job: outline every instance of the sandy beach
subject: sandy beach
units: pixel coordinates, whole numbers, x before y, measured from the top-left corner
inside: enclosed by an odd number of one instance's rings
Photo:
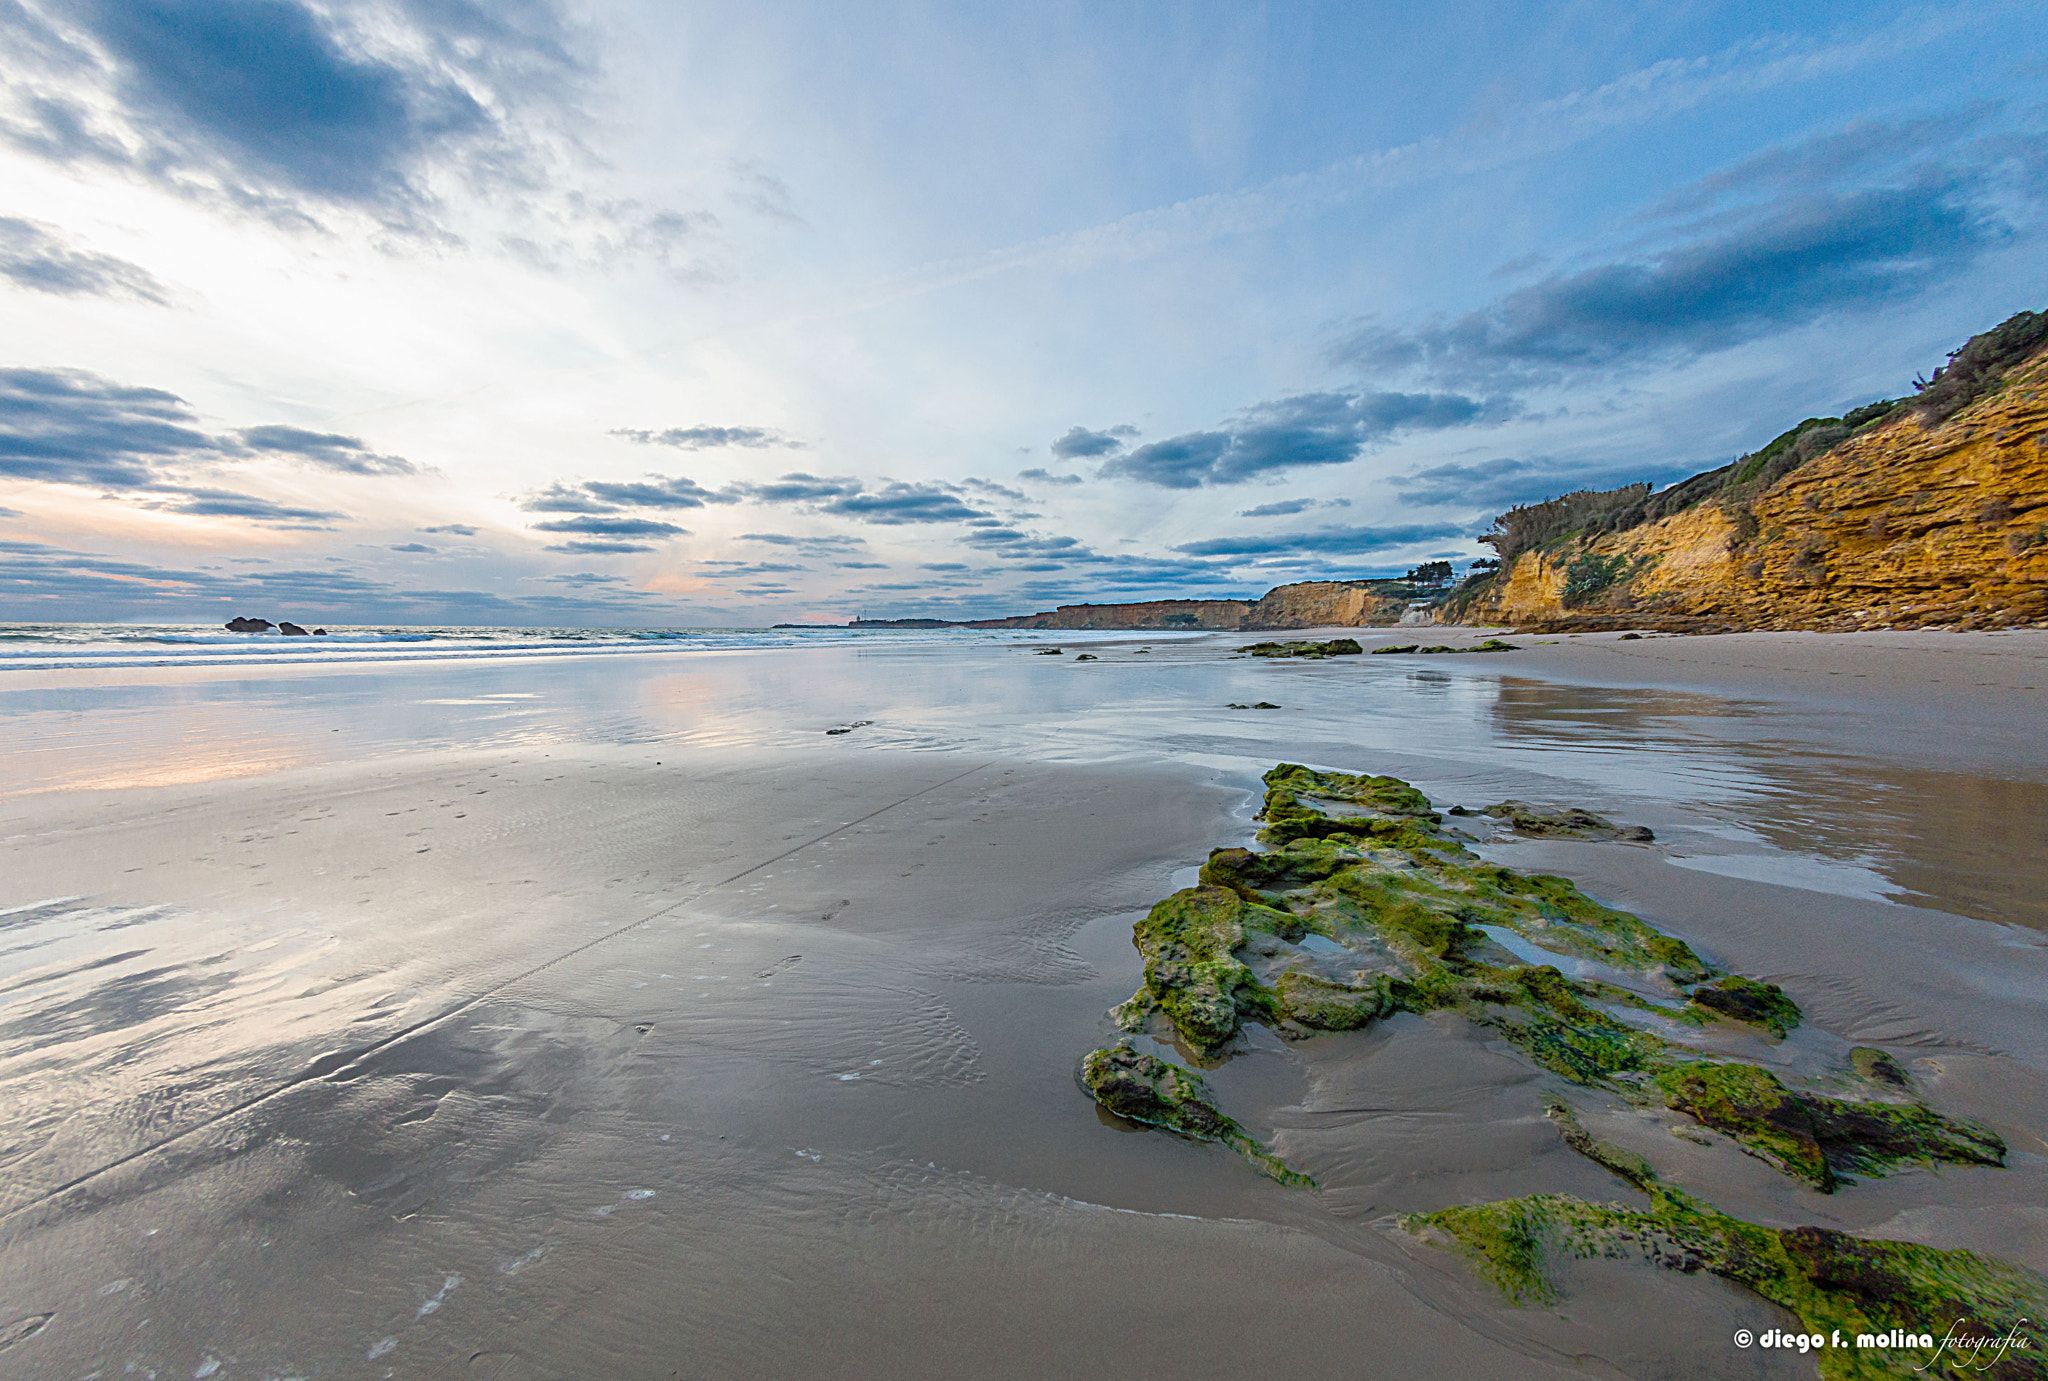
[[[1395,1215],[1546,1190],[1617,1199],[1616,1182],[1562,1144],[1542,1108],[1568,1085],[1451,1013],[1289,1043],[1264,1030],[1210,1079],[1234,1115],[1321,1183],[1306,1191],[1262,1180],[1229,1150],[1115,1124],[1075,1084],[1077,1058],[1115,1034],[1106,1014],[1138,981],[1130,926],[1218,848],[1250,841],[1261,773],[1279,761],[1403,776],[1443,808],[1518,798],[1651,826],[1652,845],[1485,838],[1478,851],[1511,867],[1553,872],[1798,1000],[1808,1024],[1770,1060],[1856,1043],[1891,1051],[1939,1110],[1989,1124],[2011,1148],[2005,1168],[1912,1169],[1820,1195],[1726,1144],[1677,1143],[1636,1108],[1572,1091],[1599,1137],[1648,1147],[1729,1213],[1981,1251],[2048,1272],[2048,632],[1971,633],[1513,636],[1514,654],[1244,659],[1241,634],[1018,639],[417,665],[16,672],[0,692],[0,1372],[28,1377],[948,1377],[1329,1375],[1731,1377],[1813,1375],[1811,1359],[1732,1346],[1734,1331],[1791,1327],[1790,1314],[1721,1280],[1617,1260],[1573,1263],[1558,1305],[1514,1308],[1456,1256],[1402,1233]],[[1484,632],[1423,629],[1360,638],[1469,645]]]

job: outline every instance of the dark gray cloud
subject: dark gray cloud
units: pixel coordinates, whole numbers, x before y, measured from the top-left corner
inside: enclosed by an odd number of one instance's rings
[[[438,549],[432,546],[416,543],[391,544],[384,548],[394,552],[421,554],[438,554]]]
[[[896,525],[956,522],[988,516],[985,512],[968,506],[952,486],[935,483],[888,482],[881,490],[848,494],[819,505],[821,511],[880,525]]]
[[[1263,517],[1288,516],[1322,507],[1349,507],[1351,501],[1347,499],[1290,499],[1256,506],[1239,512],[1239,517]]]
[[[9,519],[15,519],[27,516],[22,511],[11,508],[0,506],[0,518]]]
[[[18,286],[55,295],[130,298],[160,304],[166,301],[166,289],[149,272],[126,260],[73,247],[54,226],[18,218],[0,217],[0,275]]]
[[[1920,295],[1963,269],[2010,233],[1998,216],[1978,200],[1979,180],[1971,174],[1924,166],[1898,185],[1847,191],[1797,190],[1733,216],[1716,217],[1707,232],[1661,252],[1552,276],[1456,319],[1410,330],[1372,328],[1354,335],[1335,352],[1340,360],[1377,372],[1418,369],[1439,383],[1517,389],[1573,375],[1669,363],[1719,351],[1841,311],[1865,312]],[[1745,186],[1768,177],[1758,171],[1728,184]]]
[[[850,477],[821,477],[802,472],[791,472],[767,483],[731,485],[727,490],[742,497],[769,503],[795,503],[818,502],[857,495],[862,489],[860,482]]]
[[[356,475],[418,474],[419,467],[402,457],[375,453],[359,438],[336,434],[319,433],[285,425],[265,425],[242,430],[238,435],[244,446],[251,451],[283,456],[322,469]]]
[[[560,543],[547,545],[543,549],[550,552],[575,555],[644,553],[658,550],[657,546],[647,543],[598,538],[579,538]]]
[[[194,410],[179,396],[162,390],[123,385],[79,369],[0,369],[0,476],[86,486],[132,494],[158,510],[194,516],[227,516],[281,524],[326,523],[347,517],[339,512],[298,507],[219,488],[192,485],[190,470],[267,455],[361,476],[412,473],[417,468],[400,457],[379,455],[356,438],[280,426],[258,427],[223,436],[201,430]]]
[[[391,222],[429,201],[424,181],[432,169],[453,164],[476,178],[525,180],[531,152],[517,130],[520,111],[568,108],[583,68],[569,53],[566,30],[552,6],[527,0],[488,5],[462,0],[400,0],[386,7],[326,9],[287,0],[50,0],[39,14],[17,5],[0,6],[0,22],[16,56],[14,116],[3,132],[17,147],[57,161],[117,164],[181,190],[214,194],[288,218],[305,198],[372,209]]]
[[[960,544],[1006,560],[1056,559],[1065,564],[1106,562],[1112,559],[1087,547],[1071,536],[1034,534],[1011,528],[976,529],[964,535]]]
[[[955,562],[936,562],[932,563],[921,563],[919,569],[936,572],[966,572],[973,568],[965,563]]]
[[[1358,457],[1366,448],[1403,431],[1430,430],[1476,425],[1502,419],[1513,411],[1506,403],[1488,403],[1459,394],[1370,392],[1302,394],[1257,405],[1222,429],[1189,433],[1147,444],[1110,459],[1100,473],[1175,489],[1238,483],[1294,467],[1342,464]]]
[[[1042,467],[1020,471],[1018,478],[1045,484],[1062,485],[1077,485],[1085,482],[1080,475],[1056,474]]]
[[[1770,149],[1714,173],[1660,200],[1636,219],[1642,223],[1707,211],[1726,199],[1760,192],[1799,195],[1815,188],[1836,185],[1846,179],[1871,176],[1946,151],[1993,116],[1996,107],[1979,105],[1902,122],[1859,119],[1843,128]]]
[[[1655,486],[1684,478],[1704,467],[1696,465],[1645,465],[1637,461],[1567,461],[1547,456],[1523,458],[1502,457],[1484,461],[1447,463],[1422,469],[1389,480],[1402,502],[1499,512],[1518,504],[1540,501],[1582,488],[1604,489],[1645,480]]]
[[[533,523],[534,530],[551,533],[569,533],[609,537],[669,537],[687,535],[687,529],[662,520],[587,514]]]
[[[1173,550],[1197,557],[1243,557],[1290,554],[1315,557],[1372,554],[1426,542],[1468,535],[1462,526],[1454,524],[1412,524],[1380,527],[1328,527],[1282,534],[1221,537],[1177,545]]]
[[[428,534],[442,534],[468,537],[477,535],[479,529],[473,526],[464,524],[444,524],[417,528],[416,531]]]
[[[618,506],[591,496],[581,484],[569,485],[558,481],[541,490],[522,499],[519,506],[527,512],[563,512],[596,514],[616,511]]]
[[[641,444],[666,446],[689,450],[723,447],[765,448],[775,447],[801,449],[805,444],[772,428],[700,426],[655,431],[634,429],[614,429],[609,433]]]
[[[622,584],[626,583],[625,578],[614,574],[603,574],[592,572],[577,572],[538,576],[528,576],[524,579],[543,581],[581,587]]]
[[[1114,453],[1123,449],[1127,442],[1140,434],[1137,428],[1129,425],[1117,425],[1098,432],[1076,426],[1050,444],[1050,451],[1054,456],[1063,460],[1091,459]]]
[[[804,556],[826,556],[854,550],[867,545],[866,539],[856,536],[841,534],[801,536],[786,533],[741,533],[736,540],[761,543],[795,550]]]
[[[723,560],[706,560],[697,563],[700,571],[706,578],[715,579],[749,577],[760,575],[781,574],[808,571],[809,567],[793,564]]]
[[[191,516],[238,517],[274,525],[325,528],[330,524],[348,518],[345,513],[286,505],[259,497],[220,488],[154,485],[143,507]]]
[[[737,502],[733,497],[708,490],[686,477],[650,476],[639,482],[590,481],[581,486],[583,491],[593,498],[614,508],[695,508],[707,505]]]
[[[888,563],[855,561],[843,561],[834,563],[836,569],[862,569],[885,570],[890,568]]]
[[[162,390],[124,386],[81,370],[0,368],[0,476],[119,489],[145,488],[159,482],[158,468],[166,462],[217,455],[217,442],[194,425],[197,419],[183,399]]]

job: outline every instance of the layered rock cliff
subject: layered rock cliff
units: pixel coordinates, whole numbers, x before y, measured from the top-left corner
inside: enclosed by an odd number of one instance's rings
[[[1842,629],[1944,625],[1976,628],[2048,621],[2048,350],[2037,349],[1954,413],[1910,400],[1857,430],[1818,419],[1844,438],[1754,493],[1724,482],[1716,497],[1623,531],[1598,531],[1598,523],[1515,554],[1500,573],[1467,590],[1447,614],[1467,623],[1510,623],[1529,628]]]

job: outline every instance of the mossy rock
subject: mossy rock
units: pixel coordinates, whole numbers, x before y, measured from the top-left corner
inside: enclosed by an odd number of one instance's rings
[[[1690,996],[1692,1002],[1716,1014],[1761,1027],[1782,1038],[1798,1026],[1802,1018],[1801,1010],[1778,986],[1737,975],[1727,975],[1712,983],[1694,989]]]
[[[1333,1031],[1357,1030],[1393,1012],[1397,1007],[1386,975],[1377,975],[1367,984],[1347,984],[1292,970],[1281,976],[1277,986],[1281,1014],[1288,1020],[1313,1029]]]
[[[1575,807],[1553,812],[1546,812],[1526,802],[1511,799],[1485,808],[1480,814],[1505,821],[1517,833],[1536,838],[1565,838],[1585,840],[1625,840],[1633,842],[1651,842],[1655,837],[1647,827],[1619,825],[1591,811]]]
[[[1812,1354],[1825,1381],[1872,1381],[1876,1378],[1921,1378],[1983,1362],[1970,1373],[2007,1378],[2048,1378],[2041,1354],[2030,1348],[1972,1355],[1938,1351],[1934,1345],[1950,1333],[1990,1338],[2021,1334],[2048,1315],[2048,1280],[2024,1268],[1976,1253],[1868,1238],[1814,1226],[1774,1228],[1739,1219],[1662,1182],[1644,1158],[1589,1136],[1566,1107],[1554,1103],[1549,1111],[1569,1146],[1618,1175],[1649,1198],[1645,1209],[1551,1193],[1449,1208],[1402,1219],[1404,1229],[1461,1251],[1508,1299],[1521,1304],[1555,1304],[1560,1296],[1549,1266],[1556,1257],[1640,1257],[1688,1274],[1705,1268],[1793,1312],[1805,1332],[1823,1335],[1827,1345]],[[1881,1345],[1877,1337],[1905,1333],[1928,1343]]]
[[[1284,1184],[1311,1188],[1315,1181],[1289,1166],[1235,1121],[1219,1110],[1204,1080],[1195,1072],[1138,1050],[1127,1040],[1084,1056],[1078,1074],[1084,1089],[1106,1110],[1127,1120],[1158,1127],[1198,1140],[1220,1142],[1239,1152],[1261,1172]]]
[[[1299,929],[1295,916],[1247,901],[1236,892],[1223,887],[1205,886],[1180,890],[1156,905],[1134,929],[1134,942],[1145,957],[1146,985],[1160,1009],[1191,1044],[1206,1054],[1229,1042],[1237,1033],[1244,1015],[1268,1016],[1274,1009],[1274,996],[1258,984],[1250,969],[1232,953],[1244,944],[1248,927],[1274,933]]]
[[[2007,1148],[1997,1134],[1979,1124],[1949,1119],[1922,1105],[1848,1101],[1787,1089],[1773,1074],[1754,1065],[1698,1063],[1669,1066],[1657,1072],[1653,1081],[1667,1105],[1735,1138],[1746,1149],[1828,1193],[1852,1174],[1876,1175],[1901,1162],[2004,1165]]]
[[[1146,965],[1144,987],[1113,1013],[1120,1028],[1137,1032],[1164,1018],[1201,1059],[1221,1058],[1248,1020],[1290,1031],[1356,1029],[1398,1011],[1454,1010],[1494,1029],[1526,1058],[1572,1082],[1670,1108],[1728,1135],[1745,1149],[1820,1190],[1832,1190],[1845,1176],[1879,1174],[1901,1161],[2001,1165],[2006,1149],[1993,1132],[1898,1099],[1910,1086],[1882,1076],[1881,1052],[1865,1053],[1843,1079],[1870,1088],[1867,1102],[1789,1088],[1767,1069],[1716,1059],[1641,1024],[1641,1013],[1702,1023],[1727,1014],[1782,1035],[1799,1021],[1798,1007],[1775,986],[1713,970],[1683,941],[1585,895],[1567,877],[1518,871],[1478,859],[1441,828],[1441,818],[1424,795],[1400,778],[1331,772],[1282,763],[1266,775],[1264,850],[1217,849],[1202,867],[1199,884],[1159,902],[1132,932]],[[1374,980],[1347,980],[1317,960],[1246,942],[1260,933],[1299,943],[1311,929],[1371,958]],[[1606,978],[1568,976],[1565,957],[1595,961],[1649,990],[1664,983],[1670,996],[1660,1003]],[[1559,963],[1528,963],[1523,942],[1559,956]],[[1520,937],[1505,955],[1489,942],[1503,930]]]

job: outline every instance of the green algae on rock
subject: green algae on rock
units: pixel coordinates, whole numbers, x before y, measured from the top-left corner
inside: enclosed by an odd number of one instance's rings
[[[1114,1046],[1090,1052],[1081,1062],[1080,1077],[1083,1086],[1105,1110],[1128,1120],[1159,1127],[1196,1139],[1220,1142],[1237,1151],[1263,1173],[1284,1184],[1313,1188],[1314,1180],[1294,1170],[1216,1106],[1206,1084],[1197,1073],[1138,1050],[1127,1039]]]
[[[1632,842],[1649,842],[1655,839],[1653,832],[1646,827],[1618,825],[1593,812],[1578,808],[1570,808],[1556,812],[1545,812],[1525,802],[1511,799],[1483,809],[1480,814],[1505,821],[1516,833],[1539,838],[1565,838],[1585,840],[1624,840]]]
[[[1360,655],[1363,650],[1360,644],[1353,638],[1339,638],[1322,642],[1308,641],[1281,642],[1267,641],[1244,646],[1237,649],[1239,653],[1265,658],[1280,658],[1297,657],[1313,659],[1334,656]]]
[[[2048,1281],[2023,1268],[1970,1252],[1860,1237],[1821,1227],[1771,1228],[1733,1217],[1661,1181],[1643,1158],[1589,1136],[1568,1108],[1554,1103],[1549,1112],[1571,1148],[1604,1166],[1648,1197],[1647,1209],[1547,1193],[1403,1217],[1405,1230],[1468,1255],[1483,1276],[1518,1304],[1552,1304],[1560,1298],[1548,1265],[1557,1256],[1623,1258],[1634,1255],[1687,1274],[1705,1268],[1793,1312],[1806,1330],[1827,1340],[1813,1356],[1825,1381],[1870,1381],[1884,1377],[1924,1377],[1952,1364],[1995,1377],[2048,1379],[2048,1366],[2036,1351],[2015,1349],[1996,1356],[1938,1355],[1935,1348],[1857,1341],[1890,1335],[2004,1337],[2048,1316]]]
[[[1493,1029],[1529,1059],[1575,1083],[1609,1090],[1639,1104],[1666,1107],[1723,1133],[1758,1158],[1826,1192],[1851,1175],[1876,1175],[1900,1161],[2003,1165],[2006,1147],[1993,1132],[1898,1099],[1911,1091],[1868,1060],[1841,1070],[1826,1093],[1792,1088],[1757,1065],[1715,1058],[1686,1039],[1724,1014],[1784,1034],[1798,1019],[1798,1007],[1771,985],[1717,972],[1680,940],[1587,897],[1565,877],[1523,874],[1485,861],[1466,849],[1419,790],[1395,777],[1326,772],[1284,763],[1267,774],[1260,850],[1218,849],[1201,869],[1199,884],[1164,899],[1134,928],[1133,941],[1145,958],[1145,986],[1113,1013],[1120,1027],[1135,1033],[1166,1022],[1199,1060],[1224,1059],[1245,1022],[1263,1022],[1289,1038],[1364,1026],[1399,1011],[1453,1010]]]
[[[1691,1001],[1720,1015],[1761,1027],[1782,1038],[1799,1025],[1802,1015],[1797,1005],[1776,985],[1761,982],[1737,975],[1728,975],[1713,983],[1695,988],[1691,994]]]

